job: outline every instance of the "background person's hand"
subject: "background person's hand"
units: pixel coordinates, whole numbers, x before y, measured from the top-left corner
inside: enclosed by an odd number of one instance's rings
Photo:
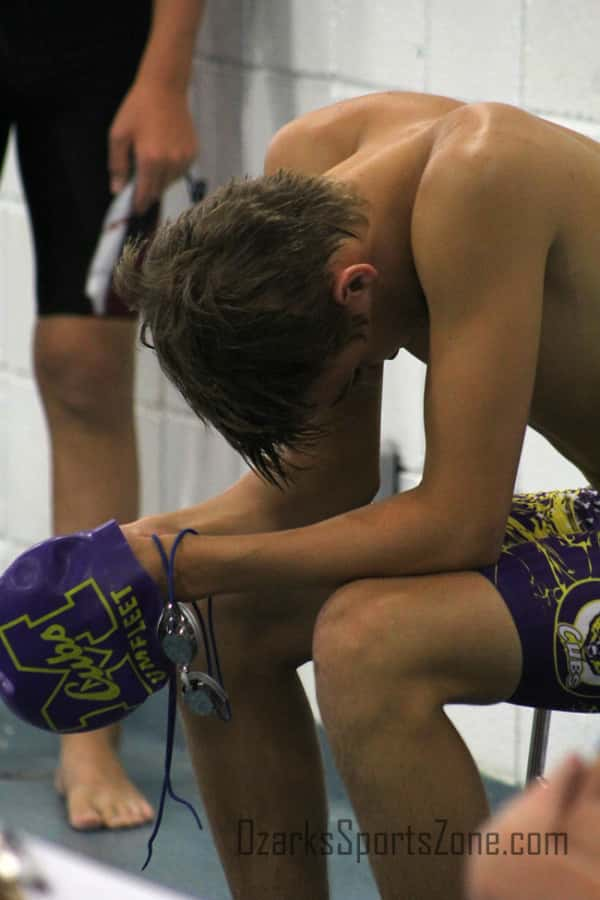
[[[483,824],[483,831],[499,835],[498,854],[473,855],[468,858],[466,872],[468,900],[507,900],[516,896],[536,900],[600,900],[600,757],[590,765],[578,757],[569,756],[550,775],[546,783],[531,783],[522,794],[509,802]],[[559,837],[566,832],[566,841]]]
[[[159,199],[165,189],[186,171],[198,153],[198,142],[185,91],[166,87],[155,81],[141,80],[135,82],[123,101],[112,123],[109,134],[109,166],[111,191],[118,194],[134,173],[137,178],[134,203],[135,212],[141,214]]]

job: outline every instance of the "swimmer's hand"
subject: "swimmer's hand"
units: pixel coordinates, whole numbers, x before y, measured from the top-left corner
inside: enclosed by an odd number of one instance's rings
[[[176,536],[175,534],[160,532],[158,522],[154,523],[154,528],[151,516],[147,519],[143,519],[120,526],[122,532],[139,564],[158,585],[162,592],[166,592],[167,586],[166,574],[157,548],[152,538],[152,534],[158,534],[168,556]]]

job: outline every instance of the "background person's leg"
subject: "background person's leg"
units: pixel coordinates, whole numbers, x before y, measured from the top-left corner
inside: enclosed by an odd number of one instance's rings
[[[447,702],[492,703],[511,697],[521,675],[521,644],[511,616],[494,587],[479,574],[455,573],[415,578],[368,580],[343,587],[328,601],[316,624],[314,651],[318,696],[324,724],[340,771],[371,850],[370,861],[383,899],[461,900],[465,858],[461,850],[469,832],[476,830],[489,812],[482,781],[469,750],[442,708]]]
[[[79,85],[73,75],[73,98],[57,87],[55,104],[49,96],[44,103],[30,100],[21,111],[17,128],[19,160],[32,223],[35,246],[39,315],[34,341],[35,374],[47,420],[51,447],[53,532],[63,534],[98,525],[109,518],[131,522],[138,514],[138,474],[133,415],[133,391],[135,319],[125,309],[122,316],[95,318],[84,290],[87,272],[110,199],[107,159],[107,132],[124,87],[112,86],[113,95],[94,96],[89,84]],[[56,787],[65,795],[70,823],[76,828],[114,827],[144,823],[153,817],[153,809],[125,775],[116,752],[118,726],[82,735],[63,736]],[[144,224],[151,228],[150,216]]]
[[[39,320],[36,327],[34,349],[36,378],[47,419],[51,450],[53,526],[56,535],[93,527],[111,518],[128,522],[136,517],[138,505],[138,476],[135,432],[133,418],[133,345],[136,326],[134,322],[71,316],[49,316]],[[127,777],[116,754],[119,725],[89,733],[62,736],[60,769],[57,773],[57,787],[66,797],[70,822],[77,828],[112,827],[140,824],[153,818],[152,808]]]

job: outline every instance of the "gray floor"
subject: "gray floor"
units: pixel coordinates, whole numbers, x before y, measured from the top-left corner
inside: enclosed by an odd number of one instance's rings
[[[172,801],[168,802],[151,863],[144,873],[140,873],[151,828],[147,827],[130,831],[79,833],[69,828],[65,821],[62,803],[53,790],[52,782],[57,746],[56,737],[21,724],[0,705],[0,818],[6,824],[62,845],[80,853],[182,892],[208,900],[229,900],[230,896],[208,830],[199,833],[188,811]],[[333,899],[372,900],[378,896],[366,860],[355,861],[357,825],[324,738],[322,743],[330,802],[330,828],[343,852],[336,852],[328,857]],[[128,771],[152,801],[156,802],[160,792],[164,744],[166,696],[156,695],[130,718],[124,731],[123,755]],[[171,777],[175,791],[194,802],[202,821],[206,823],[181,735],[179,732]],[[511,787],[486,779],[484,783],[493,809],[515,790]],[[347,819],[353,824],[339,824]]]

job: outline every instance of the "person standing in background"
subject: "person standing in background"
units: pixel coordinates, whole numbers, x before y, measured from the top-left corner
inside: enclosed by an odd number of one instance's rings
[[[134,175],[136,184],[128,236],[149,234],[158,221],[160,194],[187,169],[199,149],[187,97],[196,35],[204,12],[205,0],[106,0],[91,7],[76,0],[58,0],[51,4],[38,0],[3,0],[0,12],[0,166],[4,158],[10,127],[15,127],[19,163],[33,233],[38,314],[33,343],[35,376],[47,422],[51,449],[52,525],[55,534],[69,534],[110,518],[128,522],[138,515],[139,474],[133,410],[134,342],[137,318],[110,287],[101,311],[94,307],[85,291],[87,274],[110,201]],[[65,797],[70,825],[78,829],[136,826],[153,818],[153,809],[129,779],[118,758],[118,725],[96,731],[63,736],[55,786]]]

